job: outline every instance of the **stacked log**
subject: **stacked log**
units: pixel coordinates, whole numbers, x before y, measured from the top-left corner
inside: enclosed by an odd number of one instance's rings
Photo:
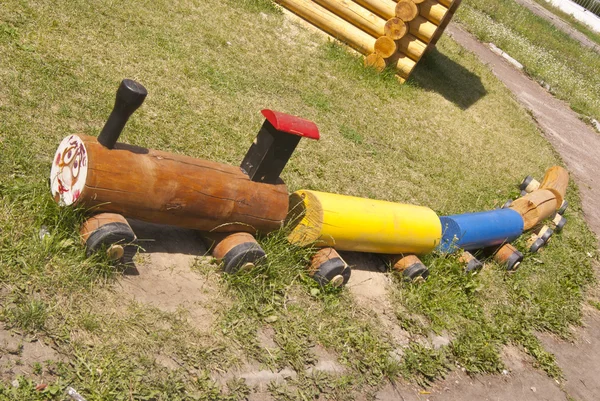
[[[398,79],[402,84],[408,78],[421,58],[438,40],[462,0],[290,0],[275,0],[281,5],[312,24],[361,53],[365,56],[365,65],[382,72],[386,67],[395,68]]]

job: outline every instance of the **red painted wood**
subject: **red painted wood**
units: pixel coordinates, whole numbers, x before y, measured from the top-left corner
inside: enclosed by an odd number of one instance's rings
[[[314,122],[298,117],[268,109],[263,109],[261,112],[266,119],[274,126],[276,130],[312,139],[318,140],[320,137],[319,131],[317,126]]]

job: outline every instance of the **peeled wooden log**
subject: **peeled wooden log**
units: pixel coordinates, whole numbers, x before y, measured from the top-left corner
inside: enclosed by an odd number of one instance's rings
[[[385,60],[380,54],[376,53],[373,53],[364,58],[364,65],[367,67],[372,67],[376,69],[376,70],[380,72],[384,70],[386,66],[386,64]]]
[[[122,215],[111,213],[100,213],[86,220],[82,225],[80,229],[80,236],[82,241],[86,247],[86,253],[88,257],[93,253],[98,251],[104,247],[106,250],[108,258],[113,261],[117,261],[123,258],[126,246],[135,241],[136,237],[127,220]]]
[[[562,167],[558,166],[553,166],[547,170],[543,179],[540,184],[540,188],[552,191],[556,196],[558,206],[562,205],[564,198],[565,198],[569,180],[569,175],[567,170]]]
[[[359,52],[366,56],[376,52],[375,45],[375,38],[358,28],[313,2],[308,0],[276,0],[276,2],[335,38],[345,43]],[[412,70],[404,59],[399,59],[394,66],[403,77],[408,77],[405,70]],[[368,0],[377,3],[384,0]],[[384,18],[392,18],[393,14],[391,15]],[[392,0],[387,0],[394,4]]]
[[[407,279],[412,281],[419,280],[423,280],[427,278],[429,274],[429,270],[416,255],[388,255],[392,269],[402,274]]]
[[[386,65],[394,67],[398,70],[398,73],[403,80],[411,74],[414,69],[416,65],[416,61],[412,59],[405,54],[399,51],[398,51],[386,60]]]
[[[432,23],[423,17],[418,15],[416,18],[409,22],[409,33],[415,36],[425,43],[429,43],[437,30],[438,26]]]
[[[377,38],[385,35],[384,28],[386,20],[371,12],[352,1],[348,0],[312,0],[316,3],[319,4],[333,13],[340,17],[374,37]]]
[[[385,23],[384,30],[385,35],[389,37],[394,40],[398,40],[404,37],[408,32],[409,28],[408,24],[404,21],[396,17],[390,19]]]
[[[385,59],[389,58],[396,52],[397,48],[396,42],[395,42],[390,38],[386,36],[382,36],[375,40],[375,53],[379,54]]]
[[[467,273],[476,271],[481,270],[482,267],[483,269],[483,263],[476,258],[471,253],[467,251],[463,251],[459,258],[459,261],[465,265],[465,272],[468,272]]]
[[[506,266],[507,270],[513,271],[518,268],[523,259],[523,254],[519,251],[512,245],[507,243],[503,245],[493,254],[493,258],[498,264]]]
[[[512,202],[509,208],[518,212],[522,216],[524,223],[524,230],[530,229],[545,219],[553,215],[557,208],[557,200],[554,192],[546,189],[538,189]]]
[[[291,231],[287,238],[291,243],[301,246],[313,245],[334,247],[339,250],[388,254],[401,254],[405,253],[418,254],[431,252],[439,242],[441,237],[441,225],[437,214],[427,207],[410,205],[307,190],[301,190],[290,195],[290,210],[286,222]]]
[[[288,208],[288,195],[286,185],[280,180],[277,185],[254,182],[237,167],[165,152],[117,143],[113,149],[109,149],[100,144],[95,137],[71,135],[63,140],[56,153],[51,179],[55,200],[61,205],[83,205],[93,211],[111,212],[154,223],[165,224],[206,231],[258,231],[269,232],[280,228]]]
[[[395,17],[396,3],[392,0],[354,0],[354,1],[370,11],[374,13],[387,20]]]
[[[440,25],[445,16],[449,9],[434,0],[426,0],[418,6],[420,15],[436,25]]]
[[[431,39],[427,51],[429,51],[435,46],[437,42],[441,37],[451,20],[454,14],[460,5],[462,0],[454,0],[454,1],[448,10],[441,19],[441,21],[438,28]],[[437,14],[441,14],[441,9]]]
[[[309,275],[319,283],[322,285],[330,284],[335,287],[339,287],[347,283],[351,275],[351,269],[341,257],[336,250],[330,247],[326,247],[321,249],[315,253],[311,259],[309,270]]]
[[[448,8],[450,8],[454,1],[452,0],[439,0],[439,3]]]
[[[419,14],[419,7],[411,0],[399,0],[395,8],[395,16],[407,22],[411,21],[416,18]]]
[[[223,265],[223,271],[233,274],[240,270],[248,270],[253,268],[262,260],[267,256],[264,251],[259,245],[254,237],[248,233],[241,232],[232,234],[212,233],[205,233],[203,236],[209,247],[214,258]]]
[[[410,58],[415,61],[419,61],[426,49],[427,45],[423,42],[411,34],[407,34],[401,39],[396,42],[397,47],[398,51],[406,55]]]

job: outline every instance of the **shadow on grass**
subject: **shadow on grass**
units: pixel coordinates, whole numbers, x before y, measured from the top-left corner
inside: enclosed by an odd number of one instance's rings
[[[424,56],[411,76],[411,80],[418,86],[426,90],[436,92],[440,94],[448,100],[454,103],[462,109],[466,110],[487,94],[479,76],[470,71],[434,48],[430,53]]]

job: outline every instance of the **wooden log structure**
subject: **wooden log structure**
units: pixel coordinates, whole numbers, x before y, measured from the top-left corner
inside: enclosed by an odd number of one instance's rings
[[[418,7],[420,15],[422,16],[434,24],[439,26],[441,24],[449,9],[441,4],[434,0],[426,0],[422,3],[418,5],[420,6]]]
[[[409,22],[409,33],[415,36],[425,43],[429,43],[434,35],[438,27],[423,17],[418,15],[416,18]]]
[[[395,16],[403,20],[404,21],[409,22],[415,19],[419,14],[419,9],[413,0],[399,0],[396,5],[395,10]]]
[[[396,3],[392,0],[354,0],[354,1],[368,10],[381,17],[386,20],[396,17]]]
[[[287,238],[291,243],[301,246],[315,245],[333,247],[338,250],[390,254],[424,254],[434,250],[441,238],[441,226],[439,218],[434,211],[426,207],[389,202],[307,190],[301,190],[290,195],[290,209],[286,222],[291,231]]]
[[[429,270],[416,255],[399,255],[386,255],[393,271],[401,273],[403,277],[411,281],[425,280],[429,274]]]
[[[401,39],[396,41],[397,48],[399,52],[406,55],[410,58],[416,62],[418,62],[424,53],[427,47],[427,45],[419,39],[411,34],[407,34]]]
[[[431,39],[428,46],[428,52],[435,47],[436,43],[440,38],[450,22],[454,14],[460,5],[462,0],[454,0],[450,6],[441,19],[438,28]],[[441,13],[440,9],[437,13]]]
[[[319,283],[323,285],[329,284],[335,287],[339,287],[345,285],[348,281],[351,275],[351,270],[348,265],[337,252],[336,250],[330,247],[325,247],[316,252],[311,259],[309,270],[309,275]]]
[[[377,52],[377,50],[389,53],[389,47],[384,45],[390,45],[389,41],[380,41],[381,45],[376,46],[376,39],[372,36],[314,2],[310,0],[276,0],[276,2],[320,29],[366,56]],[[398,72],[403,78],[407,78],[414,67],[415,62],[407,58],[401,58],[397,60],[397,66]],[[387,19],[393,17],[392,13]],[[395,5],[392,0],[387,0],[389,1]],[[375,3],[382,0],[377,0]]]
[[[515,210],[522,216],[524,223],[524,230],[529,230],[545,219],[553,215],[557,208],[557,201],[555,193],[546,189],[539,189],[513,201],[509,207],[509,209]]]
[[[385,35],[385,28],[386,20],[371,12],[353,1],[347,0],[312,0],[316,3],[322,6],[336,15],[342,18],[358,28],[376,38]]]

